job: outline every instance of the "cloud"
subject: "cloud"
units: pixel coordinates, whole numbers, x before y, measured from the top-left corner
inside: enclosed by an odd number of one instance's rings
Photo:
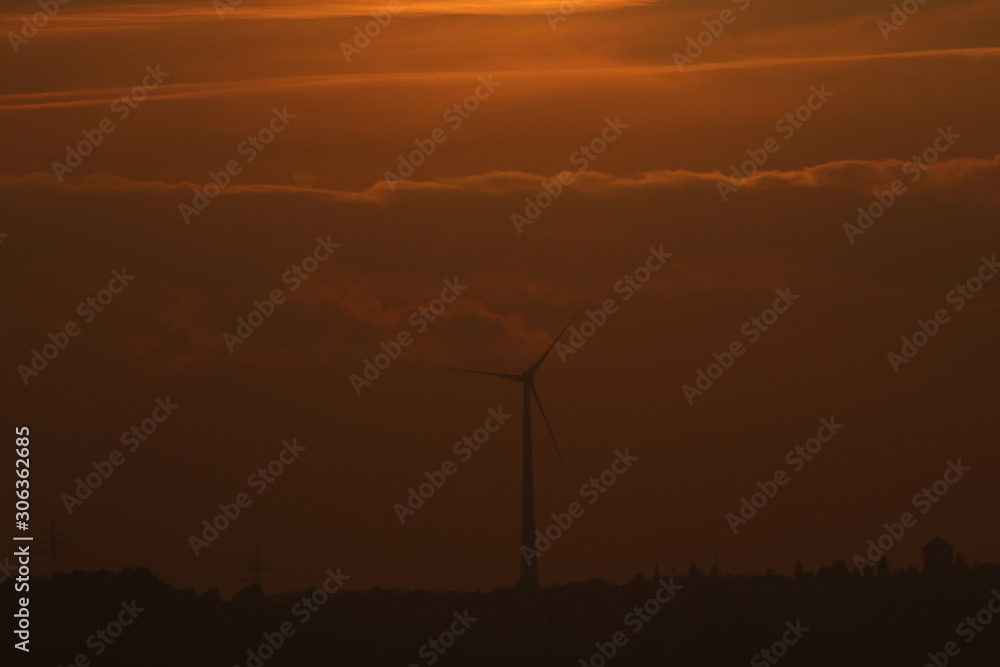
[[[900,52],[793,57],[752,58],[730,61],[696,63],[685,67],[683,73],[674,65],[637,65],[629,67],[512,70],[492,72],[497,78],[509,80],[513,76],[543,81],[547,79],[587,78],[595,76],[609,77],[635,75],[690,76],[699,72],[715,72],[749,70],[768,70],[785,66],[794,67],[814,65],[909,59],[994,58],[1000,56],[1000,47],[972,47]],[[401,84],[463,82],[476,79],[469,71],[439,71],[426,73],[406,72],[294,76],[227,81],[209,81],[198,83],[162,84],[148,101],[158,102],[220,98],[230,99],[235,95],[256,95],[266,92],[306,91],[321,88]],[[0,112],[22,112],[34,110],[105,106],[122,93],[121,87],[58,92],[0,94]]]
[[[376,182],[360,192],[319,187],[313,178],[311,184],[233,184],[221,192],[222,197],[249,195],[294,195],[334,201],[388,205],[424,193],[474,194],[493,197],[539,193],[544,184],[556,179],[558,174],[541,174],[513,171],[496,171],[466,176],[425,180],[414,179],[390,184],[384,181]],[[742,188],[822,188],[844,193],[867,194],[877,188],[884,188],[903,175],[902,170],[909,160],[886,158],[875,160],[840,160],[793,170],[762,170],[751,176]],[[625,175],[592,171],[572,173],[574,181],[566,190],[589,195],[616,196],[639,190],[700,188],[716,191],[718,182],[729,182],[730,175],[717,171],[710,172],[664,169]],[[60,185],[51,174],[37,172],[23,175],[10,174],[0,175],[0,188],[40,190],[139,193],[187,197],[192,189],[205,184],[186,182],[141,181],[111,174],[89,174]],[[1000,154],[988,158],[942,158],[920,180],[926,196],[974,198],[995,203],[997,193],[990,188],[970,187],[1000,181],[1000,158]]]

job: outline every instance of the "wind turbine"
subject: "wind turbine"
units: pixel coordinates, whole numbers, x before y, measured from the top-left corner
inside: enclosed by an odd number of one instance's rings
[[[521,545],[534,550],[535,532],[535,522],[531,418],[532,408],[532,398],[536,402],[551,437],[561,468],[565,470],[560,452],[552,429],[534,384],[534,376],[558,341],[583,309],[582,307],[557,336],[537,361],[530,367],[519,375],[475,370],[443,366],[438,367],[452,370],[496,377],[520,383],[522,387],[523,427],[522,490],[522,526]],[[538,558],[533,558],[530,563],[522,556],[520,560],[520,587],[527,589],[537,589],[539,585]]]

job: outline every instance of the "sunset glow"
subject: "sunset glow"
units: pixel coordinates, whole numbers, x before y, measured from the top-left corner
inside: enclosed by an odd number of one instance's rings
[[[559,342],[538,371],[537,388],[566,466],[563,473],[540,412],[533,413],[534,506],[541,529],[626,447],[639,458],[538,562],[543,586],[601,577],[621,584],[638,572],[720,563],[725,573],[790,573],[798,559],[811,569],[853,556],[958,457],[973,468],[888,556],[894,568],[920,565],[925,543],[940,535],[974,561],[1000,560],[1000,535],[986,516],[1000,504],[996,418],[1000,283],[987,277],[1000,250],[999,3],[992,0],[909,2],[804,2],[800,0],[263,2],[69,0],[37,26],[37,1],[4,4],[0,110],[6,144],[0,155],[0,264],[8,289],[1,330],[10,424],[30,423],[39,450],[32,495],[38,526],[53,518],[71,537],[65,567],[89,571],[144,565],[173,585],[230,596],[243,587],[237,574],[258,541],[274,565],[273,590],[302,589],[335,561],[354,574],[347,588],[490,590],[516,583],[522,514],[522,375],[549,346]],[[189,538],[293,437],[305,450],[218,540],[199,552]],[[844,429],[739,531],[727,519],[816,432],[822,418]],[[449,458],[456,474],[404,522],[395,508]],[[452,447],[501,406],[514,416],[463,462]],[[120,438],[167,397],[181,406],[132,452]],[[118,448],[126,460],[86,501],[73,505],[76,484]],[[51,358],[42,349],[74,322],[81,331]],[[512,374],[521,384],[448,371],[438,366]],[[86,303],[104,288],[114,297],[88,320]],[[118,293],[108,283],[123,267],[136,278]]]

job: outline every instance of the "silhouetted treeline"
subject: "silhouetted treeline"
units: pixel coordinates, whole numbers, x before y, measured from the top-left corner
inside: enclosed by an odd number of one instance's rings
[[[953,567],[946,576],[924,577],[914,568],[890,573],[886,566],[860,577],[840,562],[810,574],[797,569],[795,577],[703,575],[694,565],[685,576],[655,578],[637,575],[626,585],[611,585],[599,579],[527,592],[506,588],[487,593],[369,590],[336,592],[312,610],[301,601],[310,591],[265,596],[253,585],[226,603],[214,590],[201,595],[174,589],[144,569],[63,574],[31,580],[32,665],[70,665],[83,653],[93,666],[276,666],[543,665],[547,667],[590,665],[787,665],[875,667],[922,667],[950,641],[961,657],[948,659],[962,666],[1000,664],[1000,613],[992,624],[959,627],[989,605],[1000,608],[1000,566]],[[14,609],[10,581],[3,585],[7,608]],[[772,662],[759,652],[776,649]],[[115,628],[116,619],[129,624]]]

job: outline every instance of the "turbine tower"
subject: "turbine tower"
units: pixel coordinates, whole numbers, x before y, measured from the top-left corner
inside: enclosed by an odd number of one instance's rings
[[[522,470],[522,524],[521,545],[534,550],[535,532],[535,521],[531,415],[533,398],[537,405],[551,437],[561,468],[565,470],[557,442],[534,383],[534,376],[558,341],[583,309],[581,308],[557,336],[537,361],[525,371],[519,375],[475,370],[442,366],[438,367],[457,371],[492,376],[520,383],[522,385],[523,437]],[[538,558],[533,558],[530,563],[523,556],[523,550],[519,547],[520,561],[520,586],[525,589],[537,589],[539,585]]]

